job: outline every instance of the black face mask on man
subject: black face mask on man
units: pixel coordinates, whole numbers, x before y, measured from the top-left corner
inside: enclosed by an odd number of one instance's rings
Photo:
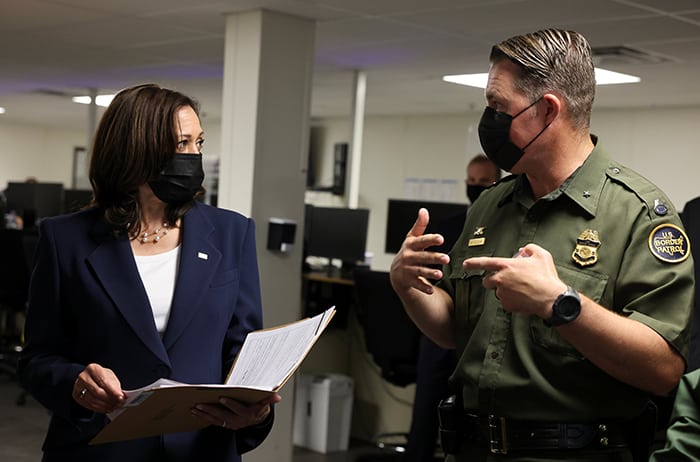
[[[485,189],[488,187],[483,185],[477,184],[466,184],[466,194],[472,204],[476,201],[476,200]]]
[[[550,125],[548,124],[529,142],[522,148],[517,147],[510,139],[510,130],[512,121],[541,100],[542,96],[528,106],[513,116],[503,112],[499,112],[488,106],[485,109],[479,124],[478,131],[481,145],[485,153],[497,166],[506,171],[510,171],[524,154],[525,149],[533,143],[544,131]]]
[[[185,154],[177,153],[156,178],[148,182],[155,195],[162,201],[169,204],[179,204],[187,202],[193,198],[201,186],[204,178],[204,174],[201,154]]]

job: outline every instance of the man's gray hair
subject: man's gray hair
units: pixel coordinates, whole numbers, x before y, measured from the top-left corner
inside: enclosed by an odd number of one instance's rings
[[[557,29],[548,29],[512,37],[494,46],[491,51],[490,60],[492,64],[507,58],[522,69],[514,85],[533,102],[547,92],[554,92],[564,99],[570,121],[576,129],[589,129],[590,119],[595,92],[595,77],[591,49],[587,39],[577,32]]]

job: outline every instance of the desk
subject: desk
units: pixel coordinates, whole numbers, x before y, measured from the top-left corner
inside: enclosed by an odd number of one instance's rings
[[[302,301],[304,309],[304,316],[310,317],[320,313],[331,306],[336,305],[336,314],[328,327],[344,328],[347,326],[348,311],[355,301],[354,284],[352,277],[344,272],[336,271],[312,271],[303,273],[302,278]]]
[[[303,279],[310,281],[314,281],[324,283],[346,285],[354,286],[354,279],[349,275],[343,275],[339,272],[335,272],[329,273],[325,271],[314,271],[312,272],[303,273]]]

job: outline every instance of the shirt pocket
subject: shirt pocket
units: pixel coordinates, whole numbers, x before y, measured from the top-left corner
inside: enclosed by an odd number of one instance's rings
[[[480,257],[491,257],[495,253],[490,249],[482,249],[476,252],[471,252],[466,255],[461,255],[451,260],[450,282],[454,289],[455,322],[455,326],[462,336],[461,332],[467,332],[463,338],[469,338],[473,332],[480,317],[484,310],[485,296],[486,292],[483,286],[482,281],[486,271],[481,269],[474,269],[464,270],[461,263],[467,258]]]
[[[594,301],[599,304],[608,282],[608,276],[604,274],[592,272],[586,272],[570,268],[557,265],[556,268],[560,279],[565,283]],[[583,355],[566,340],[561,336],[556,328],[546,326],[543,319],[533,315],[530,320],[530,332],[532,340],[538,346],[554,354],[572,357],[578,359],[584,359]]]

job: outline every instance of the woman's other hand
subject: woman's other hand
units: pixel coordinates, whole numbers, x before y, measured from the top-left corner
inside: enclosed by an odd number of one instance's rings
[[[243,428],[262,424],[268,417],[271,411],[271,405],[281,401],[281,396],[274,392],[272,395],[256,403],[250,404],[246,404],[236,400],[224,397],[220,398],[219,404],[212,404],[202,403],[198,404],[192,409],[192,413],[210,423],[210,424],[233,430],[237,430]]]
[[[121,388],[120,382],[112,370],[103,367],[97,364],[92,363],[87,366],[78,376],[74,383],[72,395],[74,400],[81,406],[89,410],[100,413],[109,413],[122,406],[127,399]]]

